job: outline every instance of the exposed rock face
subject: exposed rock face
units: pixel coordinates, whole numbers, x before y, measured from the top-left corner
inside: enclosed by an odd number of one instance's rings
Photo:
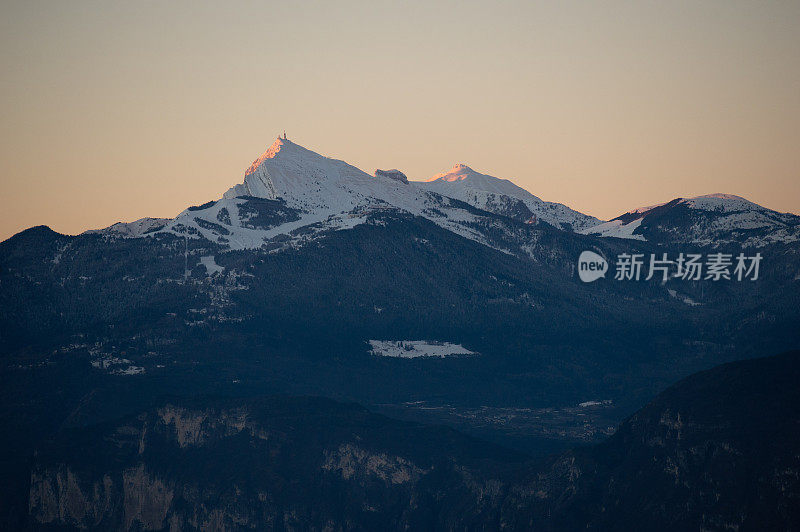
[[[402,484],[419,480],[424,471],[411,462],[401,457],[394,457],[381,453],[371,453],[352,444],[343,444],[335,451],[326,451],[322,470],[339,472],[344,480],[348,480],[358,475],[362,475],[366,478],[375,477],[389,484]]]
[[[29,502],[30,515],[37,521],[43,523],[59,523],[78,526],[97,526],[105,512],[109,510],[108,493],[103,488],[107,487],[106,482],[97,482],[88,489],[89,498],[80,485],[74,473],[64,465],[51,470],[39,471],[32,473]]]
[[[257,401],[231,401],[227,404],[191,404],[171,402],[117,424],[83,431],[65,445],[75,450],[63,455],[63,444],[43,450],[31,476],[29,515],[37,523],[80,527],[130,530],[271,528],[276,526],[292,529],[380,529],[390,526],[417,528],[431,519],[439,519],[439,492],[451,484],[453,497],[478,502],[485,494],[485,473],[475,468],[482,459],[501,464],[506,458],[491,458],[499,449],[462,436],[448,429],[431,429],[374,415],[358,407],[323,400],[269,399]],[[465,488],[461,481],[469,477],[476,488]],[[461,462],[454,468],[453,457]],[[428,438],[437,443],[431,448]]]
[[[159,479],[150,474],[143,463],[136,467],[127,469],[113,477],[107,474],[100,479],[93,480],[85,475],[80,476],[67,466],[59,466],[54,469],[36,470],[31,477],[29,508],[31,517],[37,522],[62,524],[82,528],[104,527],[113,523],[115,527],[127,529],[159,530],[165,527],[167,514],[174,497],[174,492]]]
[[[395,180],[403,183],[408,185],[408,179],[406,175],[402,172],[396,169],[386,170],[376,169],[373,175],[377,178],[386,178]]]
[[[192,446],[202,446],[206,444],[213,438],[227,437],[247,430],[250,436],[265,440],[268,436],[251,423],[247,423],[247,411],[243,408],[219,411],[211,410],[191,410],[170,405],[157,410],[159,420],[169,429],[174,430],[175,439],[181,448]]]
[[[174,496],[174,491],[166,486],[161,480],[150,475],[143,464],[139,464],[136,468],[128,469],[123,472],[123,497],[125,529],[131,529],[134,524],[139,524],[144,530],[157,530],[163,528],[168,512],[171,507]]]
[[[359,407],[315,399],[216,400],[192,404],[171,402],[115,425],[84,429],[39,454],[30,478],[29,515],[36,523],[77,527],[131,530],[273,528],[322,530],[453,529],[633,529],[644,523],[655,530],[793,529],[800,525],[800,424],[800,351],[776,357],[726,365],[679,382],[622,424],[618,432],[601,445],[568,452],[542,465],[444,428],[405,423],[369,413]]]

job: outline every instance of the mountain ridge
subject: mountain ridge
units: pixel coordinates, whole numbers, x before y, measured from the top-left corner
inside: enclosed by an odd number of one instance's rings
[[[478,205],[431,190],[409,181],[400,170],[377,170],[372,176],[342,160],[326,157],[280,136],[246,170],[243,182],[228,189],[221,198],[196,207],[189,207],[170,220],[144,218],[127,224],[123,223],[88,232],[116,237],[131,238],[168,233],[186,238],[208,240],[230,250],[252,249],[272,246],[277,239],[293,246],[304,245],[333,231],[350,229],[363,223],[370,223],[370,213],[393,210],[423,217],[458,235],[506,252],[527,247],[519,238],[519,228],[510,220],[498,219],[495,215],[526,222],[536,221],[536,217],[520,200],[501,195],[496,196],[499,203]],[[528,193],[505,180],[506,187],[514,187],[518,194]],[[551,220],[561,230],[559,223]]]
[[[277,237],[294,239],[295,232],[318,233],[351,228],[364,222],[367,212],[390,208],[425,217],[463,237],[486,243],[486,229],[476,230],[476,224],[486,224],[482,217],[442,198],[454,199],[475,208],[526,223],[546,223],[559,229],[588,235],[628,239],[679,242],[708,246],[715,237],[726,243],[742,240],[747,247],[800,239],[799,217],[789,213],[778,213],[733,194],[715,193],[632,209],[606,222],[571,209],[563,204],[544,201],[511,181],[478,172],[462,162],[424,181],[410,181],[400,170],[377,170],[371,175],[343,160],[327,157],[285,138],[279,137],[246,169],[243,182],[232,186],[218,199],[197,207],[189,207],[173,218],[141,218],[131,222],[118,222],[103,229],[90,229],[84,233],[126,238],[137,238],[167,232],[190,238],[204,238],[232,249],[250,249],[264,246]],[[669,205],[684,207],[681,216],[668,220],[662,215]],[[697,220],[696,212],[710,213],[717,221]],[[649,221],[657,215],[661,225],[655,230],[649,227]],[[253,216],[272,221],[265,225],[251,222]],[[277,211],[269,215],[264,209]]]
[[[738,242],[743,247],[763,247],[770,244],[800,241],[800,217],[792,213],[781,213],[757,204],[737,195],[722,193],[714,193],[688,198],[676,198],[668,202],[630,210],[606,222],[581,230],[582,234],[598,236],[651,241],[662,244],[668,243],[673,244],[680,243],[703,247],[717,247]]]
[[[574,231],[595,225],[601,221],[596,218],[579,212],[559,203],[544,201],[530,192],[507,179],[499,178],[478,172],[463,163],[457,163],[448,171],[437,174],[428,180],[416,182],[423,188],[466,202],[476,207],[500,214],[515,216],[522,221],[543,221],[559,229]]]

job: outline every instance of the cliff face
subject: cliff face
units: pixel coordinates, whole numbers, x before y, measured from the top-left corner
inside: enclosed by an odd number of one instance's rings
[[[442,428],[434,428],[391,420],[356,407],[323,400],[277,398],[255,401],[233,401],[221,407],[214,401],[189,404],[170,402],[119,423],[75,431],[38,454],[30,483],[29,515],[36,524],[132,530],[228,529],[277,527],[291,529],[372,529],[385,527],[424,527],[429,523],[463,523],[487,508],[491,522],[499,518],[498,498],[487,500],[487,492],[499,493],[500,481],[492,478],[492,472],[522,464],[520,456]],[[465,515],[454,514],[446,502],[470,508]]]
[[[645,523],[654,530],[697,529],[782,530],[800,527],[800,365],[800,351],[781,356],[726,365],[696,375],[673,386],[622,424],[616,434],[600,445],[572,451],[539,464],[504,449],[475,440],[448,429],[398,421],[327,400],[298,398],[174,400],[122,421],[68,432],[38,453],[30,479],[29,516],[36,527],[51,525],[125,530],[275,528],[303,530],[484,529],[637,529]]]
[[[556,522],[556,526],[570,528],[592,521],[601,529],[633,529],[646,522],[654,529],[755,530],[788,530],[800,527],[800,388],[800,351],[777,356],[728,364],[692,376],[671,387],[623,423],[615,435],[594,448],[568,453],[559,460],[546,477],[552,480],[573,479]],[[574,472],[557,471],[557,467],[565,468],[569,462]]]
[[[164,528],[168,512],[171,507],[175,494],[173,489],[169,488],[159,479],[151,475],[143,463],[136,467],[125,469],[115,475],[105,474],[100,480],[93,480],[89,477],[77,474],[69,467],[62,465],[55,468],[35,471],[31,477],[29,508],[31,515],[36,522],[65,524],[81,528],[113,525],[127,530],[136,526],[146,530],[156,530]]]

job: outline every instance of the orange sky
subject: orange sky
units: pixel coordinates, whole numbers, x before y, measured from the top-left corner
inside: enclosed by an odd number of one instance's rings
[[[75,233],[145,216],[173,216],[187,206],[219,197],[284,128],[297,143],[365,169],[398,168],[420,181],[461,161],[484,173],[509,178],[545,200],[556,201],[604,219],[634,207],[712,192],[735,193],[778,211],[800,211],[800,2],[613,2],[237,2],[46,2],[5,0],[0,8],[0,240],[32,225],[46,224],[60,232]]]

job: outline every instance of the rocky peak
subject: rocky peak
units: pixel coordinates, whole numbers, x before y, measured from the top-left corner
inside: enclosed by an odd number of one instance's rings
[[[374,177],[379,178],[387,178],[404,183],[404,184],[408,184],[408,179],[406,175],[402,172],[396,169],[386,170],[376,169],[374,173]]]

